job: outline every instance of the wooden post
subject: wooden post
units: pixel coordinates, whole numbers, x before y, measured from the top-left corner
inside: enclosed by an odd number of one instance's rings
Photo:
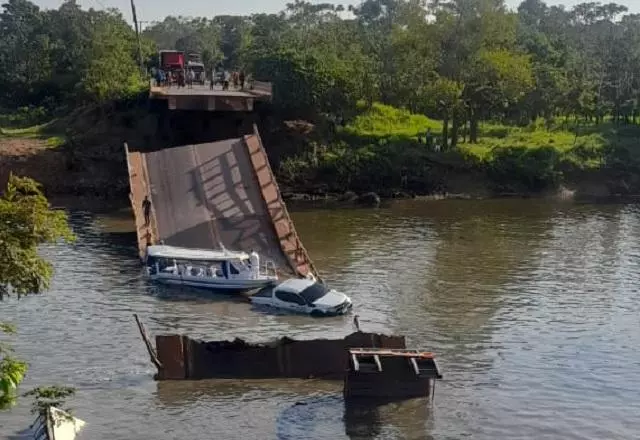
[[[133,314],[135,319],[142,338],[146,346],[151,361],[156,367],[159,371],[163,368],[161,363],[159,360],[151,342],[148,337],[146,331],[137,314]]]

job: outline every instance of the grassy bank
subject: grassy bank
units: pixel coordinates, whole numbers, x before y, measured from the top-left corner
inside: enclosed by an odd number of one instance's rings
[[[638,144],[640,140],[640,127],[634,125],[616,126],[610,123],[591,125],[568,120],[552,123],[542,120],[523,127],[518,127],[487,123],[481,125],[478,143],[469,143],[465,132],[461,129],[458,144],[455,148],[430,148],[425,145],[425,133],[429,128],[437,145],[442,131],[442,122],[384,105],[375,104],[345,126],[340,128],[330,141],[315,140],[306,150],[284,160],[280,168],[280,174],[288,186],[294,188],[306,185],[326,187],[330,192],[357,191],[376,191],[386,195],[398,191],[407,191],[419,194],[438,192],[513,193],[534,193],[553,190],[561,185],[574,186],[587,182],[598,182],[608,187],[609,192],[640,192],[640,158]]]
[[[60,133],[55,127],[55,121],[51,121],[47,123],[20,128],[7,128],[0,126],[0,140],[5,139],[39,140],[43,142],[43,146],[50,148],[55,148],[63,145],[66,141],[64,134]]]
[[[569,121],[550,123],[541,120],[528,126],[517,127],[488,123],[481,124],[479,142],[471,144],[462,129],[457,147],[439,149],[425,145],[425,133],[429,128],[438,145],[443,122],[384,105],[377,104],[365,110],[344,126],[336,127],[273,123],[260,127],[281,187],[286,191],[309,193],[375,192],[387,197],[399,193],[423,195],[443,193],[460,193],[488,197],[501,193],[530,194],[554,191],[562,186],[599,194],[640,194],[640,127],[634,125],[618,126],[611,124],[587,125]],[[208,131],[202,129],[201,117],[211,122],[211,114],[178,116],[173,121],[166,120],[146,107],[146,98],[104,106],[76,109],[72,114],[48,123],[24,127],[0,128],[0,177],[5,178],[11,172],[27,175],[41,181],[49,195],[79,195],[126,199],[128,188],[123,142],[136,146],[180,145],[210,141],[206,136],[223,135],[222,128],[235,125],[223,118],[209,126]],[[285,130],[287,134],[279,138],[272,133]],[[293,135],[296,126],[305,126]]]

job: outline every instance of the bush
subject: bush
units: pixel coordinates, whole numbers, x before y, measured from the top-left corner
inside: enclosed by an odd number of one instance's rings
[[[45,107],[39,106],[24,106],[12,111],[0,111],[0,126],[10,128],[24,128],[45,123],[51,118],[51,114]]]
[[[410,113],[408,110],[400,109],[378,103],[374,103],[371,108],[366,110],[358,116],[341,131],[350,137],[356,137],[364,140],[371,141],[382,139],[390,139],[396,142],[402,140],[408,140],[415,139],[419,136],[424,136],[428,128],[435,134],[442,132],[442,122],[430,119],[423,115]]]
[[[518,191],[522,190],[538,192],[556,187],[562,175],[558,170],[559,154],[557,150],[552,147],[543,147],[532,149],[522,147],[499,148],[492,152],[492,159],[488,166],[488,175],[501,190]]]

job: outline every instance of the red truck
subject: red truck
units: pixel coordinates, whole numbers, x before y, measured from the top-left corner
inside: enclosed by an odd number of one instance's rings
[[[160,50],[159,53],[159,60],[160,68],[166,72],[184,71],[185,65],[185,53],[181,51],[171,50]]]

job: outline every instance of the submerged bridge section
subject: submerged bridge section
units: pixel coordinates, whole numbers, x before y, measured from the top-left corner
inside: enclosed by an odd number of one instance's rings
[[[146,245],[162,242],[177,246],[250,251],[254,249],[265,257],[274,261],[283,275],[295,276],[318,275],[296,232],[277,185],[256,127],[253,135],[216,142],[181,146],[146,152],[130,151],[126,146],[131,189],[131,200],[136,219],[140,256],[144,256]],[[152,203],[151,225],[145,225],[142,204],[145,195],[149,195]]]

